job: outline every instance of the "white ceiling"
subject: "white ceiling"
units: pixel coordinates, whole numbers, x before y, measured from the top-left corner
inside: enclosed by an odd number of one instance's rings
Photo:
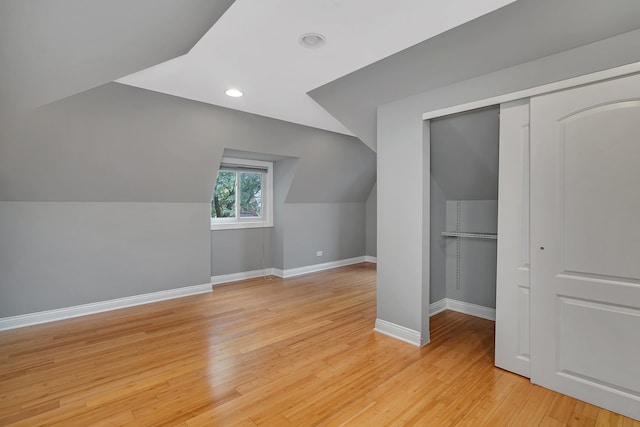
[[[306,94],[313,89],[512,2],[515,0],[237,0],[187,54],[122,78],[117,82],[199,101],[346,134],[353,134]],[[297,40],[303,33],[321,33],[327,38],[326,44],[317,50],[301,47]],[[223,93],[231,87],[241,89],[245,95],[241,98],[230,98]]]

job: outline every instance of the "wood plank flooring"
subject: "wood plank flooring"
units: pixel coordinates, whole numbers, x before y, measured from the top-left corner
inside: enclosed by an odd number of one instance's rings
[[[432,426],[640,426],[638,422],[530,384],[529,380],[493,367],[494,322],[448,311],[432,317],[432,343],[421,349],[373,332],[375,317],[375,265],[362,264],[287,279],[255,279],[216,288],[211,294],[198,295],[48,324],[0,332],[0,425],[25,426],[48,425],[72,426],[161,425],[200,426],[281,426],[340,425],[367,426],[405,425]]]

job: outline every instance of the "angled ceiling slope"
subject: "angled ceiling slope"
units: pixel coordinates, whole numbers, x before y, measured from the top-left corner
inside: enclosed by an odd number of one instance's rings
[[[502,8],[464,24],[345,76],[311,91],[309,95],[370,147],[376,150],[376,112],[378,106],[413,95],[551,55],[640,28],[640,0],[519,0]]]
[[[122,78],[118,82],[151,90],[340,133],[351,134],[348,130],[307,95],[308,91],[500,7],[515,0],[323,0],[238,0],[192,49],[189,54]],[[326,37],[326,43],[317,49],[304,48],[298,41],[301,34],[320,33]],[[241,98],[230,98],[224,94],[228,88],[238,88],[246,94]]]
[[[0,116],[26,110],[43,105],[109,82],[136,71],[187,53],[228,8],[234,0],[55,0],[0,0]]]

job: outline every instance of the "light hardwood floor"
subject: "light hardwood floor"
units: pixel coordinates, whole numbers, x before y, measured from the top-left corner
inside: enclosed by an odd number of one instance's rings
[[[526,379],[493,367],[494,322],[448,311],[432,317],[432,343],[421,349],[373,332],[375,317],[375,265],[362,264],[288,279],[256,279],[218,287],[210,294],[194,296],[0,333],[0,425],[107,425],[185,425],[189,426],[320,425],[382,426],[386,425],[551,426],[640,426],[638,422],[530,384]]]

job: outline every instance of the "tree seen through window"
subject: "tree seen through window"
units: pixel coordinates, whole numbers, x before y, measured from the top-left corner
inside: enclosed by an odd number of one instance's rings
[[[212,218],[235,218],[239,212],[239,218],[262,217],[262,196],[263,174],[259,172],[219,170],[211,206],[211,214]],[[237,201],[239,197],[240,203],[240,208],[238,213],[237,206]]]

